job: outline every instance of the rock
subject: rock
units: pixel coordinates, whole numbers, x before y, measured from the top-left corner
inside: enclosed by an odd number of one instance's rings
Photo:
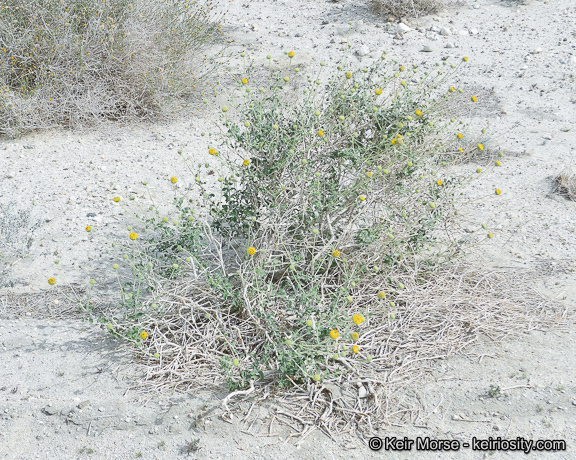
[[[256,25],[258,24],[253,24],[252,23],[251,28],[254,31],[256,31],[260,28]]]
[[[436,33],[440,32],[440,28],[438,26],[434,25],[432,26],[431,26],[429,30]]]
[[[479,9],[480,7],[480,5],[476,4],[472,7],[475,9]]]
[[[445,48],[454,48],[454,45],[451,43],[447,43],[445,46]]]
[[[90,405],[90,400],[86,400],[82,402],[81,402],[77,405],[78,409],[82,409],[87,406]]]
[[[365,56],[369,54],[370,53],[370,49],[368,48],[369,47],[364,45],[362,46],[356,50],[355,54],[358,56]]]
[[[532,53],[533,54],[538,54],[542,53],[542,48],[539,47],[535,49]]]
[[[60,412],[59,409],[49,406],[47,406],[42,409],[42,412],[46,414],[47,415],[54,415]]]
[[[424,45],[423,49],[421,50],[424,52],[432,52],[433,50],[432,46],[430,45]]]
[[[448,36],[452,35],[452,33],[450,29],[446,27],[444,27],[440,29],[440,35],[444,36]]]
[[[305,36],[301,33],[297,33],[295,36],[295,37],[302,38]]]
[[[478,29],[472,28],[474,29],[470,29],[469,32],[472,35],[477,35],[479,33]]]
[[[6,174],[6,178],[10,179],[15,177],[15,171],[8,171]]]
[[[341,39],[340,43],[343,44],[349,43],[348,42],[346,38],[342,38],[344,39]]]
[[[397,40],[401,40],[403,39],[403,35],[400,33],[396,33],[393,38]]]
[[[412,30],[410,27],[403,23],[399,23],[396,28],[396,32],[402,34],[408,32]]]
[[[359,398],[365,398],[368,394],[368,392],[366,388],[362,385],[363,386],[359,387],[358,394],[359,392]]]

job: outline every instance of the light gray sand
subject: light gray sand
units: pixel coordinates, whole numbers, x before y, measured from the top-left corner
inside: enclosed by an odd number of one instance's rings
[[[390,57],[409,64],[470,57],[455,83],[478,95],[493,93],[495,99],[481,99],[475,111],[466,115],[480,128],[488,125],[493,147],[511,153],[502,160],[503,166],[468,190],[470,197],[481,195],[486,187],[503,189],[501,199],[477,207],[477,220],[487,224],[496,237],[481,249],[487,267],[528,267],[534,259],[550,261],[550,272],[537,282],[543,293],[566,304],[569,330],[557,333],[536,332],[502,344],[479,344],[469,353],[483,360],[455,357],[440,363],[427,384],[418,388],[425,411],[420,416],[429,428],[390,427],[390,433],[414,439],[417,435],[460,440],[489,436],[566,439],[569,451],[552,454],[549,458],[576,458],[576,365],[573,314],[576,291],[575,259],[576,203],[551,194],[551,177],[565,166],[575,166],[576,142],[576,7],[570,0],[530,1],[465,1],[441,14],[408,23],[414,29],[398,40],[387,31],[395,29],[369,13],[362,1],[316,2],[289,0],[244,3],[238,0],[229,4],[228,31],[242,49],[262,63],[267,53],[282,59],[282,52],[294,49],[303,65],[342,55],[342,38],[367,57],[355,57],[359,64],[376,58],[386,49]],[[217,407],[194,428],[189,413],[198,414],[199,406],[218,407],[221,395],[163,397],[144,405],[129,388],[129,377],[139,376],[129,356],[117,355],[115,343],[106,333],[77,320],[46,320],[46,311],[27,312],[5,298],[0,305],[2,317],[0,349],[4,366],[0,378],[0,454],[7,458],[137,458],[174,458],[188,440],[200,438],[197,458],[341,458],[345,457],[420,458],[418,452],[373,454],[354,437],[333,442],[315,430],[298,447],[275,438],[257,438],[239,431],[248,427],[221,421]],[[33,215],[42,221],[26,258],[15,263],[3,283],[10,283],[0,293],[37,293],[46,290],[48,276],[61,277],[53,262],[58,258],[68,281],[80,283],[93,276],[109,293],[113,292],[112,259],[100,255],[102,244],[82,229],[90,224],[113,234],[126,226],[110,198],[144,190],[140,182],[147,179],[158,201],[172,199],[168,179],[183,169],[176,151],[180,147],[203,163],[208,159],[206,139],[199,134],[210,129],[207,119],[188,119],[165,125],[118,127],[106,133],[43,132],[0,145],[0,204],[17,199],[26,208],[34,201]],[[464,450],[454,454],[425,454],[425,458],[484,458],[486,454]],[[483,397],[492,385],[507,389],[501,398]],[[496,453],[485,458],[524,458],[524,454]],[[453,34],[446,37],[428,29],[449,27]],[[285,438],[290,429],[273,426]],[[354,21],[353,32],[348,36],[348,20]],[[89,400],[82,411],[71,409]],[[422,52],[424,44],[432,46],[433,52]],[[263,419],[272,409],[262,408]]]

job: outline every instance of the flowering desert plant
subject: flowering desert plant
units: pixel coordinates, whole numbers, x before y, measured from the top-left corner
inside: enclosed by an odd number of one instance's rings
[[[331,76],[301,76],[296,53],[288,53],[285,67],[258,84],[251,68],[237,78],[241,97],[232,97],[217,109],[221,116],[219,135],[209,139],[209,161],[193,170],[187,157],[180,151],[190,173],[165,178],[174,188],[173,212],[162,212],[156,204],[146,207],[135,201],[134,221],[117,248],[122,256],[113,268],[117,270],[125,314],[99,318],[111,332],[140,344],[139,355],[149,364],[147,379],[183,389],[227,382],[232,393],[223,402],[224,408],[235,395],[280,389],[301,407],[312,421],[333,417],[332,429],[341,430],[351,423],[367,426],[388,417],[392,406],[403,398],[399,389],[428,360],[462,348],[483,331],[503,335],[513,329],[518,316],[531,310],[511,309],[509,299],[525,295],[523,291],[511,291],[507,280],[496,281],[484,273],[471,272],[456,260],[471,242],[458,229],[458,201],[463,186],[492,167],[455,169],[471,148],[467,132],[453,122],[445,109],[453,91],[447,81],[452,74],[441,67],[425,71],[383,58],[365,69],[354,69],[342,62]],[[336,386],[349,392],[340,399],[330,396]],[[119,272],[128,268],[135,281],[125,282]],[[506,190],[492,189],[486,195],[495,199]],[[129,210],[132,205],[117,197],[112,200]],[[182,197],[176,186],[189,182]],[[484,240],[494,237],[483,225]]]
[[[182,108],[193,95],[207,89],[204,76],[215,69],[209,57],[198,59],[199,52],[218,40],[222,32],[211,1],[181,0],[160,1],[118,0],[95,1],[87,0],[7,0],[0,3],[0,134],[15,136],[31,130],[60,126],[80,127],[108,120],[152,119],[162,113],[168,115]]]

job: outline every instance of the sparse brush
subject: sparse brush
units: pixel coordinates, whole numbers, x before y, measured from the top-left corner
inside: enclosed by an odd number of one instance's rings
[[[213,2],[179,1],[108,0],[104,2],[77,0],[66,2],[58,0],[7,0],[0,10],[0,134],[15,137],[28,131],[63,126],[80,129],[110,120],[156,119],[176,112],[207,88],[205,77],[215,69],[211,58],[205,55],[208,46],[220,39],[221,31],[217,15],[213,14]]]
[[[443,2],[442,0],[369,0],[369,4],[370,8],[374,13],[382,15],[391,15],[396,19],[400,19],[410,17],[414,17],[416,18],[438,12],[442,8]]]
[[[576,201],[576,174],[573,170],[569,168],[565,168],[561,173],[554,177],[554,193],[557,193],[573,201]]]
[[[14,281],[9,277],[11,267],[26,255],[27,250],[29,250],[33,242],[33,233],[40,225],[40,221],[34,220],[31,216],[31,210],[17,209],[15,202],[10,202],[6,205],[0,203],[0,288],[9,286],[13,286]]]

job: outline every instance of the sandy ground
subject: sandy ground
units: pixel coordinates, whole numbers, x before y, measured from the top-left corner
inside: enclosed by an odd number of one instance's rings
[[[298,0],[250,2],[234,1],[225,6],[230,9],[225,29],[236,41],[236,52],[244,50],[260,64],[268,53],[281,60],[283,51],[294,50],[304,69],[332,56],[336,61],[348,44],[358,66],[370,62],[387,49],[389,57],[406,63],[427,64],[470,57],[454,84],[483,97],[473,111],[462,116],[479,127],[488,127],[491,148],[506,151],[503,166],[465,191],[472,200],[487,188],[502,188],[501,199],[478,204],[475,219],[486,223],[496,238],[481,248],[482,264],[514,270],[544,261],[547,268],[535,282],[545,296],[565,304],[567,321],[552,332],[537,331],[502,343],[480,342],[468,356],[454,356],[440,363],[416,389],[423,406],[416,426],[392,426],[374,435],[466,440],[489,437],[567,440],[567,451],[550,454],[532,452],[530,458],[576,458],[576,347],[572,317],[576,295],[576,204],[552,193],[552,177],[565,166],[576,166],[576,7],[571,0],[528,1],[464,0],[439,14],[407,22],[412,30],[395,39],[396,26],[372,15],[362,1],[312,2]],[[110,198],[135,194],[145,203],[141,181],[148,180],[156,202],[171,202],[170,177],[182,170],[179,147],[196,162],[208,161],[206,138],[199,135],[210,130],[210,120],[191,117],[166,124],[118,126],[103,132],[72,133],[58,130],[29,135],[15,141],[0,140],[0,204],[16,201],[40,223],[25,258],[9,260],[0,278],[0,351],[4,368],[0,375],[0,456],[13,459],[138,458],[174,458],[191,439],[199,439],[195,458],[525,458],[525,453],[481,452],[465,448],[454,453],[370,451],[362,441],[349,435],[334,442],[316,430],[304,439],[286,439],[292,431],[275,423],[269,430],[279,436],[256,437],[251,434],[268,430],[259,420],[270,420],[274,402],[260,408],[257,422],[254,412],[245,423],[224,421],[219,417],[222,394],[190,395],[139,395],[130,389],[141,371],[107,334],[69,313],[61,320],[48,306],[25,301],[26,296],[45,293],[49,275],[79,285],[94,277],[104,295],[114,293],[113,260],[100,240],[82,230],[89,224],[105,234],[114,235],[125,229],[128,216],[120,214]],[[438,33],[445,27],[451,29],[448,36]],[[230,63],[240,69],[238,59]]]

